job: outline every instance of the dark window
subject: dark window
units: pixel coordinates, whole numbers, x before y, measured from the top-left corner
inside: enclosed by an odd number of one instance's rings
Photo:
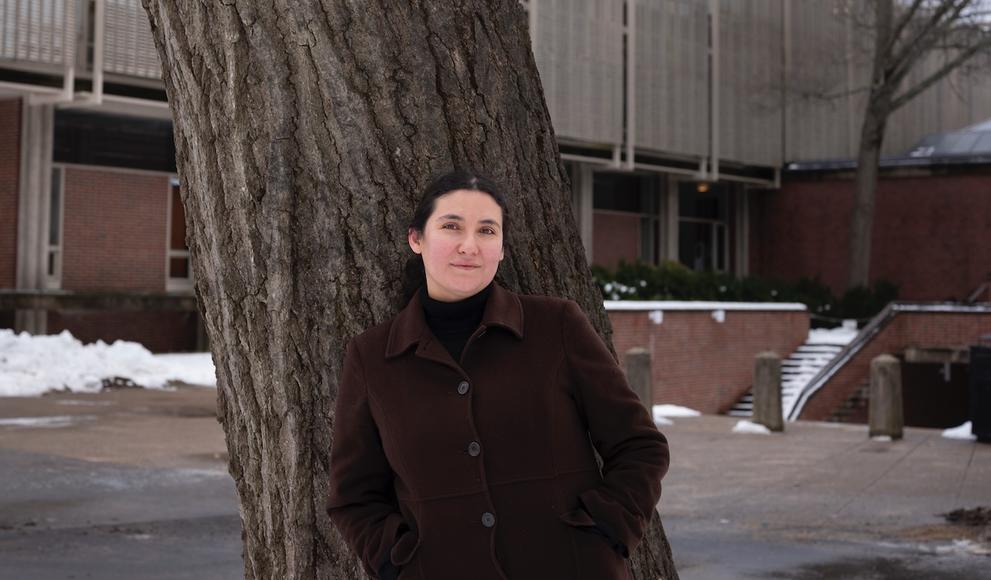
[[[55,116],[53,159],[55,163],[68,163],[141,169],[175,173],[176,167],[172,125],[171,121],[71,110],[58,110]]]
[[[594,195],[593,205],[594,209],[621,211],[633,213],[651,213],[649,190],[644,183],[644,178],[636,174],[603,172],[595,172],[593,181]]]
[[[679,241],[678,250],[680,262],[691,269],[699,271],[727,271],[728,267],[727,252],[728,209],[727,202],[730,189],[726,184],[703,184],[692,182],[684,182],[679,185]]]

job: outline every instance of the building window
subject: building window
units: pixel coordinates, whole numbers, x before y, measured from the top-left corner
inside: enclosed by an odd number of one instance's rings
[[[63,176],[64,172],[61,167],[53,167],[51,175],[50,197],[49,202],[48,238],[46,258],[45,289],[60,289],[62,276],[62,238],[63,216],[63,191],[64,185]]]
[[[168,213],[169,225],[168,249],[167,256],[167,291],[188,291],[192,289],[192,272],[190,260],[190,253],[185,241],[186,236],[185,227],[185,216],[180,193],[180,188],[178,180],[174,178],[170,181],[169,196],[169,209]]]
[[[679,223],[678,242],[679,262],[696,271],[707,271],[726,272],[728,268],[728,187],[724,184],[715,184],[691,182],[681,182],[679,186]]]
[[[600,231],[595,235],[616,236],[632,236],[631,255],[620,255],[624,251],[620,249],[604,252],[601,256],[596,253],[596,259],[608,267],[612,266],[615,260],[622,259],[628,261],[639,260],[656,264],[659,256],[659,199],[656,177],[631,173],[596,171],[593,178],[593,207],[595,212],[626,216],[632,221],[630,225],[622,227],[630,231],[618,231],[614,228],[620,224],[613,219],[613,230],[606,232]]]

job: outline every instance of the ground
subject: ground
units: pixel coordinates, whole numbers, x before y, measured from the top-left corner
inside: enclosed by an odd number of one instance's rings
[[[950,524],[942,515],[959,508],[991,506],[991,445],[944,439],[937,430],[908,429],[904,440],[889,443],[869,440],[865,427],[790,422],[784,435],[732,434],[736,419],[717,416],[673,417],[673,424],[661,427],[671,442],[672,468],[665,480],[660,508],[682,579],[756,578],[806,580],[831,578],[892,580],[915,579],[947,580],[981,578],[991,564],[987,525]],[[215,389],[184,387],[171,391],[124,389],[92,394],[54,394],[33,398],[3,398],[0,407],[0,580],[84,578],[177,579],[215,580],[242,578],[240,526],[233,483],[227,472],[223,434],[215,418]],[[13,421],[9,418],[56,417],[45,421]]]

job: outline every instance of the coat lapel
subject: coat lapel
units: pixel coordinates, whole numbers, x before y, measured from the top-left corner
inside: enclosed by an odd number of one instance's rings
[[[394,319],[391,325],[385,355],[387,359],[396,357],[406,352],[413,344],[417,344],[416,355],[460,370],[460,366],[456,363],[444,347],[434,336],[426,322],[420,297],[418,291],[406,306]],[[487,301],[480,327],[483,331],[493,327],[500,327],[507,330],[517,338],[522,340],[524,327],[523,310],[519,297],[514,293],[503,288],[498,283],[493,283],[492,291]],[[481,334],[477,331],[467,345],[465,350]]]

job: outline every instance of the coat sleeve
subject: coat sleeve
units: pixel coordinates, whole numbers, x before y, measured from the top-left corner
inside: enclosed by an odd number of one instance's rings
[[[336,403],[330,464],[330,485],[327,513],[353,551],[360,559],[366,572],[374,578],[388,578],[394,576],[389,552],[406,526],[398,507],[393,486],[393,472],[384,453],[378,429],[371,413],[369,397],[358,350],[352,340],[347,349]]]
[[[562,338],[569,375],[579,409],[585,416],[592,443],[603,459],[602,482],[597,487],[583,491],[578,498],[598,527],[628,550],[627,554],[635,549],[642,537],[661,494],[661,480],[667,471],[669,463],[669,451],[666,437],[658,431],[649,413],[636,394],[628,385],[625,374],[577,304],[568,300],[563,313]]]

